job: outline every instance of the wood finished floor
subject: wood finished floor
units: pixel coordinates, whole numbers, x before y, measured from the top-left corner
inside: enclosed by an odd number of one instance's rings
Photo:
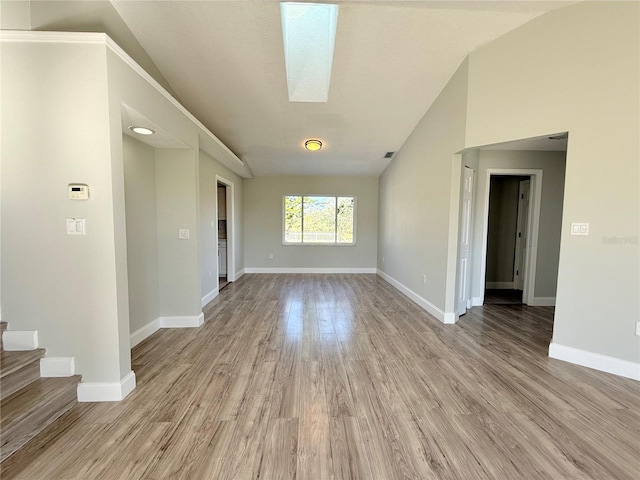
[[[139,387],[121,403],[80,404],[2,465],[2,479],[56,480],[87,479],[363,479],[638,479],[640,475],[640,392],[639,383],[547,358],[553,311],[551,307],[489,306],[473,309],[455,325],[442,325],[375,275],[246,275],[226,288],[205,310],[206,324],[198,329],[161,330],[132,350],[132,361]]]

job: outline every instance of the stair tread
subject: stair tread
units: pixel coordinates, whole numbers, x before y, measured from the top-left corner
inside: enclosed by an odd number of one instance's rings
[[[36,350],[20,351],[4,351],[0,352],[0,379],[1,379],[30,363],[37,361],[45,355],[45,349],[34,349]]]
[[[75,375],[71,377],[58,377],[40,378],[6,398],[0,403],[0,426],[4,437],[10,428],[21,420],[29,415],[29,413],[39,408],[45,407],[49,404],[56,402],[59,395],[63,395],[68,389],[79,383],[81,375]]]

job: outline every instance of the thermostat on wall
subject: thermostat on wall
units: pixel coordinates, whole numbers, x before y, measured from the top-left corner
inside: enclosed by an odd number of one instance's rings
[[[89,199],[89,189],[88,185],[84,184],[68,184],[68,195],[69,199],[74,200],[85,200]]]

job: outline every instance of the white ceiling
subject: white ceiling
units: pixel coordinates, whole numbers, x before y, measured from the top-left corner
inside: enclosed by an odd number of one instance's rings
[[[466,55],[480,46],[548,11],[575,2],[530,0],[526,1],[337,1],[339,12],[329,99],[327,103],[288,102],[279,1],[150,1],[112,0],[112,5],[133,35],[166,80],[181,103],[250,167],[254,175],[379,175],[391,160],[382,158],[386,152],[398,150]],[[307,138],[320,138],[325,146],[319,153],[304,151],[303,144]]]

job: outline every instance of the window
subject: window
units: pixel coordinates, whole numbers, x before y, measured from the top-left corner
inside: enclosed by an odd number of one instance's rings
[[[291,196],[284,196],[284,244],[306,244],[325,245],[329,244],[346,245],[355,245],[355,197],[349,196]]]

